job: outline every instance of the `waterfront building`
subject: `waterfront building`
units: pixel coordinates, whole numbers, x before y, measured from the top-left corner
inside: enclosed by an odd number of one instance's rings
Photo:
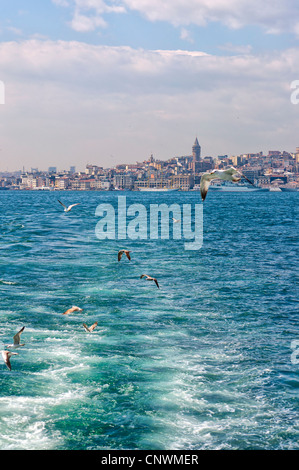
[[[178,174],[180,175],[175,175],[171,176],[171,187],[174,188],[179,188],[179,189],[187,191],[193,188],[194,184],[194,175],[188,175]]]
[[[125,174],[116,174],[113,179],[114,188],[115,187],[121,189],[132,189],[132,187],[134,187],[135,178],[133,175],[123,173]]]
[[[65,177],[58,177],[56,178],[55,179],[55,188],[60,190],[64,190],[68,188],[69,186],[69,178]]]
[[[144,179],[135,181],[134,185],[134,189],[147,188],[158,189],[171,188],[171,180],[163,175],[157,177]]]

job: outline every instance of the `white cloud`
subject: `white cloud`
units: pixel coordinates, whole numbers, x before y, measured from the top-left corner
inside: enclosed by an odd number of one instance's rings
[[[72,29],[79,32],[85,32],[92,31],[99,27],[106,27],[107,23],[105,22],[101,16],[95,16],[89,17],[85,15],[80,14],[77,10],[74,15],[70,24],[71,24]]]
[[[161,20],[170,22],[175,25],[182,25],[195,24],[201,26],[213,21],[220,22],[231,28],[238,28],[248,25],[259,25],[268,30],[274,29],[281,32],[282,31],[295,32],[298,23],[299,5],[297,0],[265,0],[261,2],[258,0],[190,0],[165,0],[162,2],[159,0],[123,0],[123,2],[129,9],[136,10],[143,14],[149,19],[153,21]]]
[[[9,26],[8,25],[7,30],[15,34],[16,35],[21,36],[23,34],[21,29],[11,26]]]
[[[69,6],[69,2],[66,0],[52,0],[53,3],[58,5],[61,6],[65,6],[63,7]]]
[[[180,38],[187,41],[191,43],[194,43],[194,41],[191,35],[189,30],[183,27],[184,28],[181,28]]]
[[[68,4],[72,5],[75,9],[75,14],[83,15],[87,12],[97,18],[106,13],[122,13],[126,11],[137,11],[151,21],[165,21],[177,26],[185,26],[193,24],[199,26],[203,26],[210,22],[220,22],[233,29],[239,28],[249,25],[257,25],[263,28],[266,32],[271,33],[291,32],[298,35],[298,26],[299,4],[297,0],[265,0],[261,2],[257,0],[188,0],[188,3],[184,0],[83,0],[69,0]],[[63,4],[65,0],[51,0],[58,4]],[[100,20],[97,26],[101,26]]]
[[[32,41],[0,43],[0,51],[6,94],[5,106],[0,107],[2,126],[1,144],[2,155],[12,167],[31,166],[46,167],[50,164],[67,167],[73,163],[82,169],[88,161],[107,166],[125,161],[130,162],[143,159],[153,152],[159,159],[189,153],[195,136],[199,137],[205,155],[234,154],[266,150],[276,147],[290,151],[298,145],[299,107],[290,103],[290,83],[298,77],[299,50],[293,49],[274,54],[255,56],[251,54],[219,57],[197,51],[148,51],[126,47],[97,46],[76,42],[30,40]]]
[[[56,4],[60,6],[69,7],[71,6],[73,11],[73,16],[70,25],[75,31],[84,32],[92,31],[99,27],[103,28],[107,26],[107,23],[102,16],[107,13],[125,13],[125,9],[124,6],[116,4],[114,1],[110,2],[102,0],[71,0],[67,1],[61,0],[51,0]]]

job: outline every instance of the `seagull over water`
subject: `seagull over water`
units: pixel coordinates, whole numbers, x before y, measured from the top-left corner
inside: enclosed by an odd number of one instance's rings
[[[98,324],[98,322],[95,322],[94,324],[89,327],[85,324],[87,323],[83,323],[83,325],[84,329],[88,332],[92,332],[96,327]]]
[[[18,353],[8,351],[4,350],[2,352],[2,356],[5,363],[9,370],[11,370],[10,356],[11,357],[13,355],[18,355]]]
[[[225,170],[219,170],[215,169],[209,173],[206,173],[201,176],[200,185],[200,189],[202,200],[204,201],[206,197],[211,181],[215,179],[219,179],[227,181],[238,182],[240,181],[242,177],[246,179],[250,184],[254,185],[250,180],[237,170],[233,166]]]
[[[81,204],[79,203],[73,204],[68,206],[68,207],[59,200],[58,201],[64,208],[64,212],[68,212],[75,206]]]
[[[65,315],[72,313],[76,311],[82,311],[83,309],[79,307],[75,306],[73,306],[67,310],[62,314]]]
[[[158,288],[159,288],[159,285],[157,279],[150,276],[146,274],[143,274],[139,277],[142,278],[146,278],[147,281],[154,281]]]
[[[120,261],[122,257],[123,254],[126,254],[126,256],[130,261],[131,259],[130,255],[131,251],[123,249],[119,251],[118,254],[118,261]]]
[[[5,347],[12,349],[10,348],[14,348],[15,349],[25,345],[25,343],[20,344],[20,338],[21,334],[23,331],[25,327],[22,327],[20,331],[16,334],[14,335],[13,340],[13,344],[8,345]]]

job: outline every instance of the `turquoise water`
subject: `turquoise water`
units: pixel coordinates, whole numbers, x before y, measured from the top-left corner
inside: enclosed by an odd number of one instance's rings
[[[10,343],[14,334],[23,326],[22,340],[25,344],[11,360],[12,370],[0,363],[0,449],[160,449],[298,449],[299,430],[298,425],[299,365],[291,361],[291,344],[298,336],[298,193],[209,193],[204,204],[204,244],[198,252],[184,250],[184,240],[99,240],[95,235],[97,205],[104,202],[117,206],[118,192],[67,192],[1,191],[0,196],[0,295],[0,345]],[[126,193],[127,205],[138,202],[147,206],[151,203],[200,204],[200,193]],[[132,262],[124,258],[118,263],[116,254],[120,248],[132,249]],[[57,197],[66,203],[81,202],[69,214],[63,212]],[[161,289],[139,277],[143,272],[157,277]],[[84,310],[64,317],[63,312],[74,304]],[[85,332],[82,323],[90,325],[96,321],[99,326],[90,334]]]

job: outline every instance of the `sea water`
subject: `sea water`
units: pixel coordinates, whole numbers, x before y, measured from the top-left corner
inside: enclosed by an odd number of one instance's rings
[[[99,240],[96,235],[96,208],[102,202],[115,205],[120,194],[125,195],[128,204],[201,204],[199,192],[160,193],[72,191],[1,191],[0,196],[0,342],[1,350],[24,325],[21,341],[25,343],[11,359],[12,371],[0,362],[0,449],[63,450],[151,449],[155,450],[248,449],[298,449],[299,353],[297,358],[294,345],[298,339],[298,193],[208,193],[203,208],[203,244],[200,250],[184,250],[184,240],[130,240]],[[116,255],[122,247],[131,250],[131,262],[124,256],[119,263]],[[72,304],[81,307],[84,311],[62,316]],[[148,274],[157,278],[161,288],[139,277]],[[66,205],[79,202],[68,214],[56,200],[61,199]],[[98,325],[92,334],[86,332],[81,323],[90,325],[96,321]]]

